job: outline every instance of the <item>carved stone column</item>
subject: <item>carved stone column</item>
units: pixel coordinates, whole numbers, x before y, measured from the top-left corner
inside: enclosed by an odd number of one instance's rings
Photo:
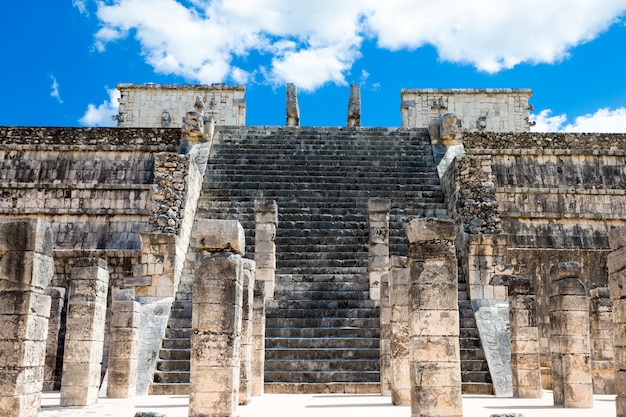
[[[252,346],[253,324],[253,311],[255,275],[255,262],[244,258],[243,263],[243,289],[242,312],[242,324],[240,354],[241,365],[240,372],[239,405],[245,405],[249,404],[252,393]]]
[[[69,289],[64,356],[60,401],[62,406],[85,406],[97,403],[100,385],[103,350],[109,276],[106,260],[97,258],[81,258],[76,260],[71,272],[71,279]]]
[[[389,274],[389,223],[390,201],[385,199],[370,199],[368,202],[369,224],[370,229],[368,258],[369,262],[370,298],[373,300],[380,300],[380,285],[382,280],[382,276]]]
[[[264,372],[265,350],[265,323],[266,319],[265,312],[266,298],[265,291],[266,289],[265,282],[261,281],[255,280],[254,287],[253,316],[252,331],[253,331],[252,340],[252,363],[251,368],[252,376],[251,378],[252,396],[261,396],[264,392]]]
[[[111,311],[112,315],[110,329],[110,339],[108,365],[107,397],[116,398],[125,398],[134,396],[136,391],[138,364],[140,313],[140,303],[135,300],[134,289],[112,289]]]
[[[391,396],[392,388],[391,348],[391,303],[389,289],[389,275],[384,273],[381,277],[380,290],[380,368],[381,396]]]
[[[0,222],[0,415],[8,417],[37,417],[40,409],[46,351],[46,340],[51,300],[44,292],[53,275],[54,267],[52,256],[53,241],[50,226],[47,222],[35,219],[2,218]]]
[[[609,283],[610,295],[613,302],[613,309],[615,330],[613,334],[614,351],[615,359],[614,363],[616,370],[615,374],[616,398],[616,417],[626,417],[626,228],[612,229],[609,233],[609,241],[612,251],[607,257],[607,267],[609,275]]]
[[[193,286],[192,327],[190,365],[190,382],[189,417],[223,417],[236,415],[240,378],[240,338],[242,327],[243,284],[244,280],[242,257],[245,245],[243,227],[236,221],[214,220],[196,221],[196,232],[199,252],[205,257],[198,261],[195,271],[195,277]]]
[[[541,398],[543,394],[541,378],[539,331],[537,325],[537,318],[536,297],[531,280],[521,276],[511,276],[508,280],[508,291],[510,324],[512,380],[513,396],[517,398]]]
[[[409,323],[409,274],[406,257],[391,256],[390,283],[391,317],[391,349],[392,383],[392,404],[397,405],[411,405],[410,354]]]
[[[65,288],[59,287],[52,287],[50,286],[46,288],[45,294],[51,297],[50,317],[48,327],[48,336],[46,342],[46,353],[44,377],[43,390],[48,391],[59,390],[61,385],[61,376],[62,360],[58,357],[59,339],[59,335],[61,328],[61,316],[65,304],[66,292]]]
[[[586,288],[579,278],[580,272],[580,265],[576,262],[563,262],[555,265],[551,268],[550,323],[550,345],[552,361],[554,406],[572,408],[586,408],[593,407],[593,387],[591,373],[589,329],[589,299]]]
[[[256,273],[256,280],[265,282],[267,298],[273,299],[275,283],[276,255],[276,246],[274,242],[278,221],[278,208],[275,200],[255,200],[255,251]]]
[[[286,100],[286,125],[296,127],[300,126],[300,111],[297,98],[297,92],[296,85],[292,83],[287,83]]]
[[[615,373],[613,341],[614,322],[613,317],[613,303],[611,300],[608,286],[590,289],[590,309],[592,373],[594,394],[615,394]]]
[[[411,411],[413,417],[441,416],[462,417],[458,297],[458,270],[454,244],[455,228],[453,221],[430,218],[419,218],[411,221],[407,227],[407,237],[409,244],[408,262],[410,282],[409,292],[411,371]]]
[[[348,107],[347,123],[347,127],[357,127],[361,126],[361,106],[360,89],[360,85],[354,84],[350,85],[350,89]]]

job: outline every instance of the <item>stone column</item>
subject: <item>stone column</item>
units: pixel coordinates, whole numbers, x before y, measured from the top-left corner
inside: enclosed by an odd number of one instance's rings
[[[255,200],[255,251],[256,273],[256,280],[265,282],[266,288],[266,296],[273,299],[275,282],[276,256],[276,247],[274,241],[276,234],[276,230],[278,223],[278,209],[275,200]]]
[[[110,337],[108,365],[107,397],[116,398],[125,398],[134,396],[136,391],[138,364],[140,313],[140,304],[135,299],[134,289],[112,289]]]
[[[252,334],[252,363],[251,392],[252,396],[261,396],[264,392],[264,372],[265,350],[265,325],[266,321],[265,310],[265,304],[266,300],[265,291],[266,287],[264,282],[255,280],[254,286],[254,290]]]
[[[298,105],[296,85],[292,83],[287,83],[286,100],[286,125],[296,127],[300,126],[300,110]]]
[[[255,279],[254,274],[255,266],[255,262],[244,258],[243,263],[243,289],[242,312],[242,324],[240,354],[241,361],[240,376],[239,399],[239,405],[245,405],[249,404],[251,396],[252,370],[252,349],[253,317],[254,287]]]
[[[347,119],[347,127],[359,127],[361,124],[361,106],[360,89],[360,85],[354,84],[350,85],[350,89],[348,106]]]
[[[382,276],[389,273],[389,223],[390,201],[383,199],[370,199],[368,202],[369,224],[370,231],[369,240],[369,249],[368,254],[369,264],[370,298],[373,300],[380,300],[380,284],[382,280]]]
[[[590,297],[591,303],[590,318],[592,370],[593,386],[594,394],[615,394],[615,374],[613,340],[613,331],[614,327],[613,314],[613,305],[608,287],[600,287],[590,290]]]
[[[453,221],[431,218],[419,218],[411,221],[407,227],[407,238],[409,245],[408,263],[410,282],[409,290],[411,385],[411,411],[413,417],[443,416],[462,417],[461,377],[459,337],[458,285],[458,271],[454,245],[455,227]]]
[[[59,335],[61,327],[61,318],[65,302],[66,292],[65,288],[59,287],[46,287],[45,294],[51,297],[50,319],[48,325],[48,335],[46,343],[46,352],[44,376],[43,390],[48,391],[59,390],[61,385],[61,376],[62,360],[60,366],[57,366],[60,358],[58,358],[59,339]]]
[[[242,324],[243,282],[243,262],[241,257],[244,253],[245,242],[243,228],[237,221],[215,220],[202,220],[196,222],[196,232],[199,250],[203,257],[197,262],[193,287],[192,327],[190,365],[189,417],[228,417],[236,415],[240,377],[240,339]]]
[[[50,296],[43,294],[52,277],[54,269],[52,254],[53,244],[52,232],[48,223],[37,219],[25,219],[5,218],[0,220],[0,415],[8,417],[35,417],[39,414],[43,381],[48,323],[51,301]]]
[[[563,262],[555,265],[551,268],[550,323],[550,344],[552,363],[554,405],[558,407],[573,408],[586,408],[593,407],[593,387],[591,373],[589,329],[589,299],[585,286],[579,278],[580,272],[580,264],[576,262]]]
[[[381,392],[381,396],[391,396],[392,388],[391,348],[391,303],[389,291],[389,275],[384,273],[381,277],[380,292],[380,370]]]
[[[607,267],[609,275],[609,283],[610,295],[613,302],[614,326],[613,340],[615,361],[614,364],[616,369],[615,373],[616,401],[616,417],[626,417],[626,227],[612,229],[609,233],[609,241],[612,252],[607,257]]]
[[[389,287],[391,310],[391,352],[392,374],[392,404],[397,405],[411,405],[410,355],[409,322],[409,274],[406,257],[391,256],[390,282]]]
[[[531,280],[522,276],[510,276],[508,281],[509,317],[510,324],[512,380],[513,398],[541,398],[543,394],[541,380],[540,352],[539,333],[537,325],[537,316],[536,297]]]
[[[71,271],[71,278],[69,290],[63,367],[61,389],[61,406],[84,406],[96,404],[100,386],[108,287],[109,275],[106,261],[98,258],[78,258]]]

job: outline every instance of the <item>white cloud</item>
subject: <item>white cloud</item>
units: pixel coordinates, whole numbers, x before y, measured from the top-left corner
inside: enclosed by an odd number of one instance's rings
[[[59,85],[55,76],[51,75],[50,77],[52,82],[51,89],[51,94],[50,92],[51,97],[52,97],[56,98],[59,103],[63,103],[63,101],[60,96],[59,87]]]
[[[88,14],[86,3],[87,0],[72,0],[72,5],[78,9],[81,14]]]
[[[576,117],[573,123],[567,123],[568,117],[564,114],[551,116],[551,109],[543,110],[537,115],[531,115],[531,121],[535,121],[536,125],[531,128],[532,131],[539,132],[565,132],[588,133],[592,132],[607,133],[626,133],[626,108],[622,107],[613,110],[606,108],[599,109],[593,114],[587,114],[582,116]]]
[[[95,104],[89,104],[85,113],[81,119],[79,119],[79,123],[84,126],[97,127],[116,127],[118,123],[111,118],[118,113],[120,93],[118,89],[107,89],[109,96],[109,100],[105,100],[102,104],[96,106]]]
[[[133,34],[140,43],[147,62],[159,72],[178,75],[203,83],[246,80],[251,81],[250,77],[265,76],[265,81],[276,83],[294,82],[307,91],[315,89],[327,82],[343,85],[354,63],[361,55],[360,48],[364,38],[375,39],[380,47],[393,50],[418,48],[428,44],[437,48],[441,60],[468,63],[483,71],[496,72],[523,63],[552,63],[564,58],[572,47],[595,38],[623,15],[626,10],[625,0],[526,0],[511,1],[483,0],[469,2],[464,0],[395,0],[383,2],[375,0],[317,0],[313,2],[285,0],[110,0],[98,2],[97,15],[103,25],[96,35],[96,46],[103,51],[107,43]],[[240,60],[250,65],[245,59],[251,51],[258,51],[266,60],[253,69],[234,61]],[[83,0],[74,0],[74,4],[80,4]]]

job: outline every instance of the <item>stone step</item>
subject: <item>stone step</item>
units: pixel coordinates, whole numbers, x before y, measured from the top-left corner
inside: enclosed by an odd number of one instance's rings
[[[267,319],[278,318],[282,319],[287,318],[343,318],[347,319],[362,318],[379,318],[378,310],[368,309],[351,308],[353,309],[285,309],[271,309],[266,311],[266,315]]]
[[[322,329],[332,328],[338,330],[358,328],[364,329],[379,328],[379,318],[336,318],[332,317],[314,318],[302,318],[280,317],[266,318],[266,328],[286,328],[297,329],[318,328]]]
[[[461,370],[464,371],[479,371],[488,372],[488,367],[486,361],[482,360],[472,360],[466,359],[468,360],[462,360],[461,363]]]
[[[190,350],[186,349],[168,349],[162,348],[159,354],[159,358],[164,361],[168,360],[172,360],[177,361],[184,360],[189,361],[190,357]],[[191,333],[191,329],[190,330]]]
[[[280,291],[276,292],[274,296],[274,300],[311,300],[315,301],[342,300],[369,300],[369,291],[331,291],[333,290],[324,291],[288,290],[284,292]]]
[[[272,349],[311,349],[328,348],[329,342],[328,337],[311,337],[301,338],[273,336],[266,340],[266,351]],[[344,349],[355,348],[363,349],[367,350],[372,349],[379,349],[380,341],[378,337],[334,337],[333,339],[336,344],[343,347]]]
[[[460,351],[460,355],[462,360],[485,360],[485,357],[483,349],[471,348],[467,349],[465,348],[461,348]]]
[[[315,383],[303,383],[265,382],[263,391],[267,394],[273,394],[277,393],[284,394],[313,394],[317,393],[334,394],[374,394],[379,395],[381,391],[380,383],[378,382],[345,383],[341,382]]]
[[[170,349],[174,350],[179,349],[191,349],[191,344],[190,339],[186,338],[176,339],[164,338],[162,342],[162,349]]]
[[[166,372],[169,371],[190,371],[190,362],[188,357],[187,359],[173,360],[174,359],[163,360],[157,361],[157,370]]]
[[[149,395],[189,395],[190,391],[190,386],[188,382],[184,383],[179,382],[177,383],[152,383],[149,388]]]
[[[378,328],[358,328],[354,327],[330,328],[270,328],[266,327],[266,346],[272,347],[272,341],[269,339],[278,338],[327,338],[326,342],[330,345],[336,342],[337,344],[342,343],[344,338],[353,337],[355,338],[360,337],[368,338],[381,336]]]
[[[325,309],[323,310],[332,309],[345,309],[364,308],[374,309],[376,304],[374,300],[327,300],[323,302],[312,300],[268,300],[266,307],[267,310],[278,309]]]
[[[480,349],[481,347],[481,343],[479,338],[460,338],[459,340],[461,348],[466,349]]]
[[[158,370],[154,372],[153,381],[156,383],[189,383],[190,371],[162,371]]]
[[[466,371],[462,370],[461,373],[463,381],[469,382],[490,383],[491,379],[489,373],[481,370],[477,371]]]
[[[466,382],[462,382],[462,394],[485,395],[493,395],[493,383]]]
[[[368,349],[364,348],[355,349],[343,348],[332,348],[328,347],[315,349],[309,348],[293,349],[295,348],[278,348],[266,349],[265,356],[265,360],[291,360],[295,361],[304,359],[311,360],[360,360],[364,359],[371,360],[380,360],[380,351],[377,347]]]
[[[313,383],[360,382],[380,382],[380,373],[378,370],[338,371],[306,371],[302,372],[292,371],[271,371],[266,368],[265,373],[265,383],[287,382],[292,383]]]
[[[282,359],[268,359],[266,356],[265,365],[266,378],[268,372],[301,374],[311,372],[356,372],[363,371],[367,372],[378,371],[380,366],[380,358],[370,359],[365,359],[353,358],[344,360],[330,359],[317,359],[309,357],[304,360]],[[286,379],[281,379],[284,381],[290,381],[297,382],[291,376]],[[279,381],[275,379],[271,379],[272,382]]]

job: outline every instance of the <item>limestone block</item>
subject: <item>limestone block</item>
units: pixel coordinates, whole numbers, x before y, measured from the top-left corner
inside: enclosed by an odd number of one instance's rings
[[[241,255],[245,255],[245,236],[243,228],[239,222],[235,220],[216,220],[200,219],[196,221],[195,230],[199,249],[208,252],[229,252]]]
[[[276,227],[277,227],[275,223],[257,223],[255,227],[255,241],[274,241],[276,234]]]
[[[270,223],[276,225],[278,224],[278,208],[277,204],[275,200],[255,200],[254,204],[255,216],[255,223]]]
[[[194,303],[192,308],[199,313],[192,315],[192,331],[208,331],[222,333],[228,333],[233,332],[236,334],[241,334],[242,316],[241,306],[234,304],[229,305],[215,304]]]
[[[223,334],[198,334],[194,333],[191,337],[191,357],[194,362],[207,367],[239,367],[240,363],[240,358],[239,354],[240,348],[240,341],[238,336]]]
[[[412,360],[420,362],[453,362],[460,361],[460,349],[458,337],[434,337],[411,337],[410,347],[412,354]]]
[[[447,386],[437,387],[422,387],[418,390],[412,390],[411,397],[411,415],[415,417],[420,416],[439,416],[462,417],[462,401],[460,383],[458,387]]]
[[[3,254],[0,260],[0,291],[35,291],[40,293],[44,292],[52,277],[54,269],[54,265],[50,255],[31,251],[10,251]]]
[[[411,317],[411,325],[414,330],[411,334],[415,336],[431,337],[434,336],[459,336],[459,314],[458,310],[443,310],[427,309],[425,310],[412,310]]]
[[[433,242],[445,240],[452,241],[455,237],[455,227],[453,222],[449,220],[436,219],[430,218],[418,218],[412,220],[408,223],[406,231],[407,239],[409,243],[426,242]]]
[[[0,218],[0,253],[15,251],[31,251],[50,256],[52,253],[54,242],[51,228],[48,222],[35,218],[18,219],[14,218]]]
[[[235,304],[243,295],[243,287],[240,282],[234,281],[214,279],[199,279],[194,282],[194,291],[198,296],[197,300],[194,299],[194,304]],[[226,277],[229,269],[235,274],[239,274],[237,264],[233,264],[232,268],[223,269],[219,271],[221,277]],[[200,276],[204,277],[207,275],[200,272]]]
[[[626,227],[620,228],[614,228],[610,229],[608,233],[610,248],[613,250],[617,250],[622,248],[626,246]]]
[[[607,255],[607,267],[609,274],[615,273],[626,269],[626,246],[624,246],[612,252]]]

